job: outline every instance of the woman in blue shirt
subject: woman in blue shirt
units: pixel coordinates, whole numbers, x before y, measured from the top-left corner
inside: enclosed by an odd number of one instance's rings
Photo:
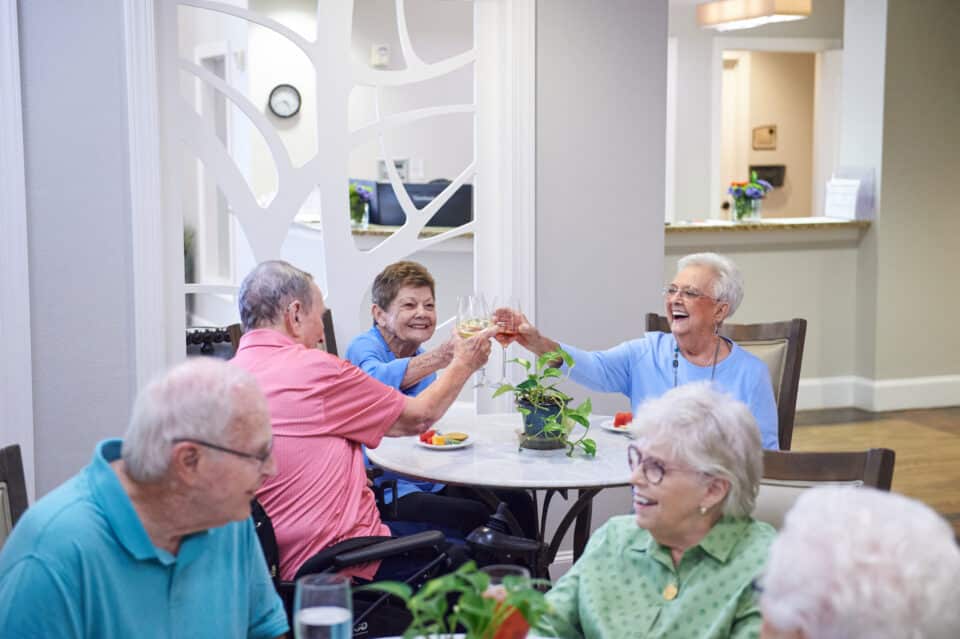
[[[411,396],[416,396],[437,378],[437,371],[447,366],[452,358],[455,341],[461,339],[455,334],[438,347],[426,352],[421,345],[433,336],[436,326],[435,281],[425,267],[413,261],[401,261],[388,266],[375,278],[372,289],[373,326],[366,332],[351,340],[345,358],[371,376]],[[466,534],[487,522],[490,513],[484,504],[474,499],[468,489],[409,479],[388,471],[374,481],[379,485],[388,480],[397,480],[398,520],[431,523]],[[515,495],[497,495],[506,501],[526,533],[535,535],[536,522],[530,497],[524,494]],[[386,490],[384,500],[390,504],[395,497]]]
[[[732,260],[713,252],[687,255],[679,260],[677,273],[670,284],[664,288],[665,310],[671,329],[671,333],[649,332],[644,337],[625,342],[605,351],[587,351],[544,337],[524,316],[519,318],[518,343],[539,355],[561,347],[572,356],[576,364],[571,370],[571,379],[594,390],[605,392],[619,392],[629,397],[634,414],[644,399],[660,396],[672,388],[695,381],[709,381],[749,406],[758,424],[764,448],[778,450],[778,416],[768,368],[762,361],[719,333],[721,324],[735,312],[743,298],[743,278]]]

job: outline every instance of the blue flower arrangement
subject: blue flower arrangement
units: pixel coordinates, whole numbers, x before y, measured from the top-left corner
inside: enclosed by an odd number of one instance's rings
[[[728,193],[733,199],[735,219],[739,221],[749,217],[758,217],[759,203],[773,187],[769,182],[758,178],[757,173],[753,171],[749,182],[733,182],[728,189]]]

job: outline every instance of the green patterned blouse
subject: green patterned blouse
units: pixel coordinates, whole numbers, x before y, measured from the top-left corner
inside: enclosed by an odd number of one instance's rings
[[[678,566],[674,566],[669,549],[657,543],[647,531],[638,527],[633,515],[613,517],[593,534],[583,555],[546,595],[554,610],[538,625],[537,634],[562,638],[606,639],[635,638],[706,639],[759,637],[762,616],[750,584],[763,568],[775,531],[770,525],[750,519],[722,517],[699,544],[685,552]]]

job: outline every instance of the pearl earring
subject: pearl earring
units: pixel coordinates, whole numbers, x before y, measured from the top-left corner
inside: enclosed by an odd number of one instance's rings
[[[700,515],[704,515],[707,513],[707,509],[708,510],[706,506],[701,505],[699,508],[699,511]]]

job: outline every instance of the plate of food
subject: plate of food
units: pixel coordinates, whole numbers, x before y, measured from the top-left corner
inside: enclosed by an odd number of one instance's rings
[[[459,432],[450,432],[442,433],[435,430],[431,429],[421,434],[417,443],[422,447],[434,450],[453,450],[465,448],[473,444],[473,440],[467,433]]]
[[[618,412],[612,420],[605,420],[601,422],[600,427],[609,431],[629,435],[629,428],[631,425],[633,417],[631,412]]]

